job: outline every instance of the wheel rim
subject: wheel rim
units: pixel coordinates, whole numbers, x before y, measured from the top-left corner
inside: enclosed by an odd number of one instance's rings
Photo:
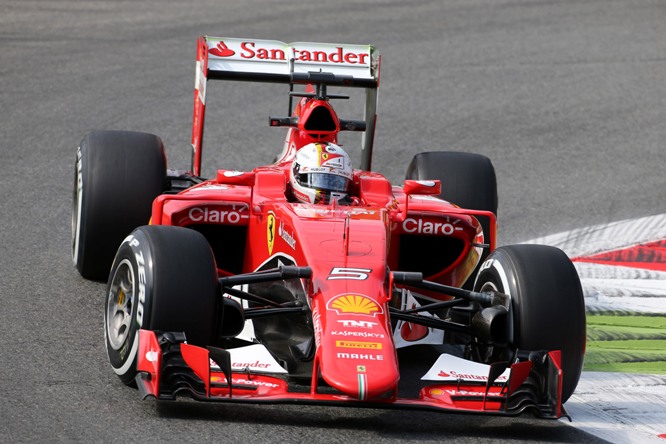
[[[482,292],[493,291],[497,292],[499,291],[496,285],[492,282],[485,282],[482,286],[480,290],[477,291]]]
[[[116,269],[111,282],[107,298],[106,311],[106,327],[108,343],[112,349],[119,350],[126,342],[130,333],[132,319],[132,311],[136,297],[136,292],[134,271],[132,265],[128,259],[124,259]]]
[[[500,350],[513,350],[515,347],[514,342],[514,319],[513,304],[510,303],[511,308],[509,310],[507,316],[508,330],[508,343],[504,345],[491,344],[491,349],[496,347]],[[503,284],[498,284],[491,280],[485,280],[477,291],[482,292],[495,292],[507,294],[511,298],[510,290]],[[500,277],[500,281],[502,281],[502,277]],[[484,277],[480,275],[479,277]]]
[[[477,290],[481,292],[490,291],[500,292],[508,295],[511,300],[507,321],[509,326],[508,339],[508,344],[515,344],[515,329],[514,325],[515,319],[514,307],[513,302],[514,296],[509,285],[509,280],[506,272],[499,261],[495,260],[493,261],[492,266],[497,272],[497,283],[487,278],[482,283],[481,288]],[[477,280],[486,274],[482,272],[477,278]]]

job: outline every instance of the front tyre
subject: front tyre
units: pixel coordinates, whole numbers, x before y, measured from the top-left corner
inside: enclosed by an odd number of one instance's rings
[[[215,262],[209,244],[201,234],[191,229],[167,226],[143,226],[133,231],[121,244],[112,266],[108,283],[104,315],[104,331],[107,354],[113,370],[125,384],[132,385],[136,374],[139,329],[184,332],[188,343],[198,345],[211,344],[214,337],[217,289],[217,274]]]
[[[566,401],[574,391],[579,380],[582,369],[586,343],[586,324],[584,299],[579,277],[570,259],[560,250],[554,247],[539,245],[514,245],[497,248],[482,265],[473,289],[479,291],[495,290],[509,295],[511,300],[511,307],[509,315],[509,348],[524,350],[561,350],[563,373],[562,402]]]

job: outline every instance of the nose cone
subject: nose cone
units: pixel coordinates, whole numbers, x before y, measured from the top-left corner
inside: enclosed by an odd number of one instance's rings
[[[395,389],[399,380],[399,371],[391,333],[386,328],[385,308],[370,297],[356,294],[338,295],[326,304],[327,315],[326,324],[321,331],[318,350],[319,364],[322,377],[332,387],[350,396],[363,400],[375,398]]]
[[[373,343],[345,340],[336,342],[341,348],[350,347],[347,351],[326,350],[322,355],[320,366],[322,376],[327,383],[334,388],[352,397],[362,400],[375,398],[395,389],[399,380],[399,374],[395,357],[391,349],[389,353],[379,348],[382,343],[378,341]],[[363,348],[357,349],[353,348],[360,346],[364,347],[368,344],[375,348],[368,350]]]

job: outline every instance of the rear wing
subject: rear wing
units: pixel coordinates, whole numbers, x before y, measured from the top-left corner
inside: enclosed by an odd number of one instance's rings
[[[201,36],[198,41],[194,95],[194,105],[192,139],[192,173],[197,176],[201,174],[201,168],[206,98],[206,85],[208,80],[226,80],[283,83],[291,85],[315,83],[335,86],[364,88],[366,93],[364,115],[366,127],[362,142],[361,169],[370,170],[375,129],[380,66],[380,55],[372,45],[355,45],[299,42],[295,43],[286,43],[278,41]]]

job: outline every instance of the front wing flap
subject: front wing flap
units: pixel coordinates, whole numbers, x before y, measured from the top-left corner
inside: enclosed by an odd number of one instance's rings
[[[178,396],[186,396],[202,401],[260,403],[278,404],[283,403],[380,408],[395,408],[511,416],[529,412],[540,418],[555,419],[566,414],[561,404],[562,373],[560,351],[530,353],[530,359],[508,364],[483,365],[443,354],[422,379],[422,386],[416,397],[403,397],[391,392],[370,400],[360,400],[333,390],[321,381],[304,385],[302,381],[292,381],[284,371],[266,373],[250,367],[240,370],[231,366],[230,352],[214,347],[200,347],[185,343],[183,333],[162,333],[141,329],[136,382],[143,399],[173,400]],[[485,368],[486,374],[478,373]]]

